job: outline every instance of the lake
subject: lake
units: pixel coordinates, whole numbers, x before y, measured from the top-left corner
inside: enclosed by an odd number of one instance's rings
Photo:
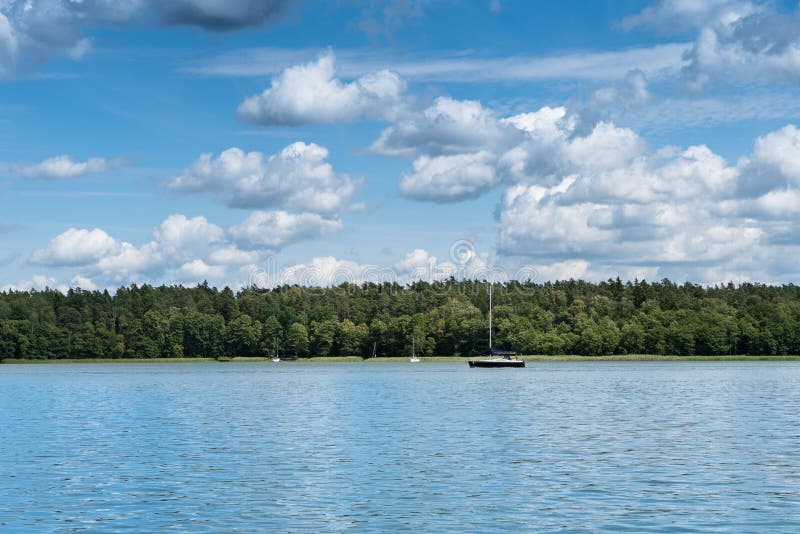
[[[469,369],[461,363],[236,363],[0,365],[0,531],[221,531],[306,530],[527,531],[800,532],[800,362],[570,362],[566,363],[529,363],[526,369]]]

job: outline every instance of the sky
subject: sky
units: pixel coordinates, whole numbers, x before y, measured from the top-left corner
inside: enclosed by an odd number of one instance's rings
[[[796,0],[593,0],[569,2],[514,0],[0,0],[0,289],[110,289],[132,283],[270,287],[286,283],[329,285],[343,282],[432,280],[453,277],[535,280],[623,278],[714,284],[727,282],[798,283],[800,278],[800,5]]]

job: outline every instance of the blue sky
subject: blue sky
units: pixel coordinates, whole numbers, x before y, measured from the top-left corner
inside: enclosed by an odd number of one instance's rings
[[[796,221],[800,213],[800,9],[796,1],[692,0],[554,2],[425,0],[388,1],[184,0],[162,3],[151,0],[0,0],[0,288],[110,288],[129,283],[196,283],[205,279],[216,285],[322,283],[393,276],[399,281],[455,275],[550,279],[661,278],[707,283],[732,281],[798,282]]]

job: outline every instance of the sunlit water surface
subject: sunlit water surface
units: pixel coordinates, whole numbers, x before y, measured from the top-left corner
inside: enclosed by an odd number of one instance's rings
[[[0,531],[174,531],[353,530],[492,531],[515,530],[800,532],[800,364],[792,362],[699,362],[639,363],[533,363],[523,370],[468,369],[465,364],[319,364],[255,363],[0,365]]]

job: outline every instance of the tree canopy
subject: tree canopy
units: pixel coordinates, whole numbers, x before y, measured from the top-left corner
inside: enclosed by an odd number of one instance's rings
[[[147,358],[266,356],[274,353],[277,343],[283,356],[370,356],[375,342],[379,356],[408,355],[413,337],[418,353],[425,355],[465,355],[488,348],[487,282],[451,280],[433,283],[344,285],[328,288],[288,286],[266,290],[253,288],[237,291],[214,288],[205,283],[196,287],[133,285],[118,289],[113,295],[106,291],[69,290],[66,294],[53,290],[0,292],[0,359]],[[511,282],[494,286],[494,321],[496,345],[525,354],[577,354],[589,356],[608,354],[750,355],[800,354],[800,287],[794,285],[774,286],[747,283],[708,287],[670,282],[623,282],[618,279],[597,283],[572,280],[540,284]]]

